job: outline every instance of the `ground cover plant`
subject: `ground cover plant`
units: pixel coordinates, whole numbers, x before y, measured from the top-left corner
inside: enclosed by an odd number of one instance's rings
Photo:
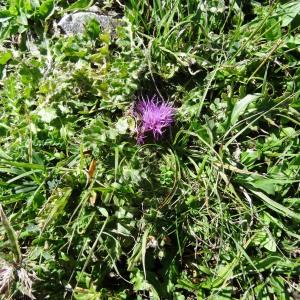
[[[300,135],[300,6],[298,1],[152,0],[104,1],[82,0],[0,0],[0,218],[0,290],[2,299],[256,299],[299,299],[300,239]],[[65,14],[88,10],[94,5],[99,6],[101,14],[112,15],[118,22],[117,28],[106,30],[94,19],[86,23],[84,33],[67,35],[56,25]]]

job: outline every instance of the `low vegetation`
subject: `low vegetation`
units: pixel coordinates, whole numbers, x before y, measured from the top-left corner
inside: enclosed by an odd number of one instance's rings
[[[130,0],[126,1],[60,0],[0,0],[0,218],[0,290],[3,299],[147,299],[299,299],[300,241],[300,7],[299,1],[177,0]],[[88,10],[95,4],[103,15],[113,15],[118,27],[104,30],[95,19],[87,22],[83,34],[65,34],[57,24],[64,15]],[[160,114],[166,109],[165,118],[150,114],[147,105]]]

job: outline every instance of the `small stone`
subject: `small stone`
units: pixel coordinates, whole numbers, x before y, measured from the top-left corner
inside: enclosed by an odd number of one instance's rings
[[[99,23],[103,31],[106,31],[113,32],[120,20],[114,18],[110,16],[98,14],[94,12],[75,12],[77,13],[68,14],[64,16],[63,17],[59,22],[58,25],[67,35],[78,34],[83,34],[85,31],[85,27],[87,23],[94,19],[95,20]]]

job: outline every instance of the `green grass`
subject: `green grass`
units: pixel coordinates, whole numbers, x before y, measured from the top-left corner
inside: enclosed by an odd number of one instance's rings
[[[69,37],[54,30],[56,23],[65,12],[87,9],[98,1],[44,0],[0,0],[0,214],[2,222],[0,229],[0,278],[2,299],[21,299],[22,294],[39,299],[176,299],[298,299],[300,266],[300,66],[300,6],[298,1],[236,1],[156,0],[104,1],[103,12],[114,10],[124,19],[114,35],[104,32],[93,21],[88,25],[85,34]],[[136,118],[132,111],[135,100],[143,95],[155,94],[172,102],[176,108],[176,121],[159,142],[150,139],[143,145],[136,144]],[[5,281],[2,274],[11,272],[9,281]]]

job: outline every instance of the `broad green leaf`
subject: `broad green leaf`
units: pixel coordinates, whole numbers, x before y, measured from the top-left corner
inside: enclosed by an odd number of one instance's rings
[[[239,261],[239,258],[236,258],[226,265],[224,265],[220,266],[218,271],[217,274],[217,278],[211,282],[211,287],[215,288],[218,287],[228,280],[232,277],[234,268],[235,268]]]
[[[26,26],[28,25],[28,18],[26,14],[22,12],[17,16],[16,20],[18,24]]]
[[[259,271],[264,271],[271,268],[272,266],[277,264],[278,262],[282,262],[283,260],[283,258],[279,256],[275,255],[273,255],[266,257],[266,258],[255,261],[254,262],[254,263],[256,267]]]
[[[0,53],[0,65],[5,65],[13,56],[12,57],[12,53],[11,51],[7,51],[3,53]]]
[[[273,180],[272,179],[262,178],[261,179],[257,179],[248,183],[252,185],[252,186],[265,192],[269,194],[270,195],[274,195],[275,193],[275,185]]]
[[[300,240],[300,235],[296,233],[289,230],[288,226],[284,225],[279,219],[272,216],[269,213],[265,212],[264,211],[264,216],[267,218],[274,224],[278,227],[283,230],[289,235],[299,240]],[[285,204],[285,201],[284,202]]]
[[[267,22],[266,24],[266,28],[267,30],[265,34],[265,37],[269,40],[273,41],[277,41],[281,36],[282,35],[280,22],[275,19],[276,18],[270,18]]]
[[[55,4],[54,0],[43,0],[43,1],[40,6],[38,10],[38,13],[39,17],[45,19],[50,17],[54,12]]]
[[[276,252],[277,248],[276,246],[276,242],[272,235],[269,233],[268,232],[267,238],[264,244],[263,245],[266,249],[272,252]]]
[[[269,278],[270,284],[271,286],[274,290],[278,300],[289,300],[290,298],[285,286],[285,281],[282,277],[278,276],[274,277],[273,276]]]
[[[98,208],[100,212],[104,217],[108,218],[109,216],[109,215],[106,209],[102,207],[101,207],[99,208]]]
[[[146,290],[148,286],[144,278],[144,276],[141,271],[137,268],[134,268],[131,272],[131,280],[130,280],[133,285],[134,290],[138,291],[142,290]]]
[[[94,0],[79,0],[75,2],[69,6],[66,10],[66,11],[81,10],[86,9],[93,5]]]
[[[284,216],[295,219],[295,220],[300,221],[300,214],[295,212],[271,199],[267,196],[261,192],[260,192],[250,189],[251,192],[257,196],[262,200],[263,200],[266,205],[275,211],[283,215]]]
[[[8,1],[9,5],[9,10],[12,15],[17,15],[18,13],[19,8],[20,10],[20,1],[14,0],[10,0]]]
[[[300,5],[299,1],[291,1],[281,6],[281,10],[279,14],[281,15],[282,25],[282,27],[288,26],[293,20],[300,12]]]
[[[236,123],[241,115],[245,112],[248,105],[252,102],[257,100],[260,96],[260,94],[249,94],[235,104],[231,114],[231,125],[237,124]]]

